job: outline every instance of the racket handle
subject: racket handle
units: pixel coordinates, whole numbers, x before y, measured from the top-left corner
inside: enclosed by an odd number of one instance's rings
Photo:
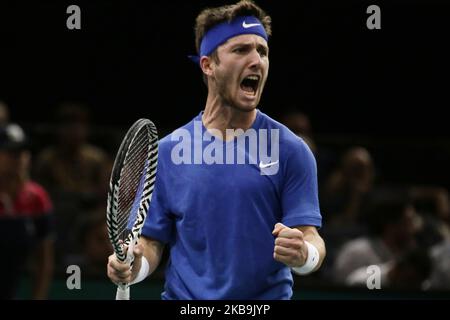
[[[117,289],[116,296],[116,300],[130,300],[130,289],[128,285],[119,285]]]

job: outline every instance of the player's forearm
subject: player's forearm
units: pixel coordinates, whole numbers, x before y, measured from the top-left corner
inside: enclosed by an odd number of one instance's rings
[[[143,254],[149,263],[149,274],[153,273],[156,269],[160,263],[163,251],[164,245],[160,242],[159,241],[142,236],[140,240],[144,247],[144,251]]]

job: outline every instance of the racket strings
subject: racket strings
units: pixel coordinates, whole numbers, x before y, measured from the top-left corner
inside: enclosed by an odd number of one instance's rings
[[[142,175],[141,168],[135,166],[129,168],[124,174],[131,179],[138,180],[132,185],[128,183],[128,186],[121,190],[121,195],[119,200],[118,217],[118,224],[120,227],[120,232],[123,232],[128,226],[133,225],[136,216],[135,212],[130,211],[134,209],[133,206],[136,201],[138,201],[141,196],[138,192],[138,185]],[[126,177],[124,181],[127,181]]]
[[[126,241],[131,231],[127,226],[133,226],[137,216],[137,213],[131,211],[133,208],[133,204],[140,199],[142,195],[137,193],[142,176],[146,171],[144,167],[148,154],[148,146],[149,140],[148,131],[145,129],[138,132],[131,145],[125,159],[125,163],[121,174],[120,183],[120,187],[117,216],[118,218],[118,228],[121,240]]]
[[[156,174],[157,158],[158,147],[156,138],[154,141],[147,149],[147,157],[141,167],[143,172],[136,171],[140,169],[138,168],[134,171],[139,173],[139,182],[137,185],[137,191],[133,188],[130,192],[135,195],[131,209],[125,212],[129,214],[125,214],[120,223],[121,224],[127,221],[127,224],[123,224],[127,228],[122,228],[122,232],[126,229],[128,231],[133,230],[133,226],[137,226],[138,219],[142,214],[146,214],[139,211],[140,206],[142,205],[142,201],[150,201],[151,195],[153,190]],[[145,206],[141,209],[148,210]],[[135,161],[137,165],[140,161]],[[144,222],[141,220],[139,225]],[[126,238],[127,234],[123,237]]]
[[[134,188],[130,193],[135,194],[131,210],[128,210],[128,220],[126,219],[127,215],[122,219],[124,223],[124,221],[128,221],[125,228],[127,231],[132,230],[134,232],[133,228],[139,224],[143,223],[143,218],[141,222],[138,219],[143,213],[139,211],[142,201],[150,201],[154,186],[156,176],[157,156],[158,149],[157,140],[155,140],[154,143],[147,147],[146,159],[141,167],[142,171],[139,175],[139,183],[137,184],[138,188],[135,192]],[[147,210],[149,206],[143,206],[142,209]],[[133,162],[137,164],[140,162],[139,161]],[[126,238],[126,235],[123,236]]]
[[[135,201],[132,199],[127,199],[127,205],[122,206],[118,209],[122,212],[124,212],[124,214],[119,216],[119,220],[118,225],[120,226],[119,228],[119,232],[123,240],[126,240],[128,236],[130,233],[131,229],[135,222],[137,215],[136,213],[131,213],[131,209],[132,211],[134,209],[132,205]],[[130,212],[131,214],[129,215],[125,212]],[[135,196],[139,197],[141,196],[137,195]]]

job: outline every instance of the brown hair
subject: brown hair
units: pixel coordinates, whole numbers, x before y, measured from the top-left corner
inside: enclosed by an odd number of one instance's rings
[[[258,6],[251,0],[242,0],[235,4],[205,9],[196,17],[195,34],[195,41],[197,52],[199,54],[201,41],[206,32],[216,25],[223,22],[228,21],[228,22],[239,16],[254,16],[260,20],[268,36],[271,36],[271,17],[268,15]]]

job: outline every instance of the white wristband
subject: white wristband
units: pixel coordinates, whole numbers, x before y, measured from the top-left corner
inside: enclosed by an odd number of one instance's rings
[[[148,261],[145,257],[146,256],[142,256],[141,263],[141,267],[136,277],[130,284],[131,285],[138,283],[142,281],[148,276],[150,267]]]
[[[308,255],[306,261],[304,265],[300,267],[292,267],[293,272],[300,275],[306,275],[310,273],[315,269],[319,262],[319,257],[320,259],[319,253],[316,247],[307,241],[304,241],[307,246],[308,250]]]

